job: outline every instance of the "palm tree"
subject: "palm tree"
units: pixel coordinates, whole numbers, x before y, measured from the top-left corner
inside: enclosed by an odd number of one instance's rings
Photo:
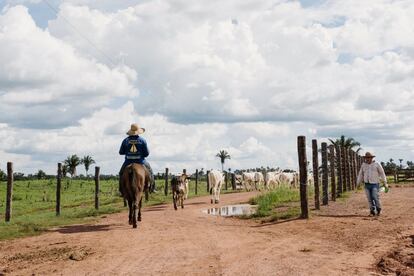
[[[76,168],[80,163],[81,165],[81,161],[79,158],[75,153],[74,155],[68,156],[64,162],[64,164],[66,164],[68,168],[68,171],[71,175],[71,177],[76,176]]]
[[[224,171],[224,164],[226,159],[231,159],[231,158],[229,154],[226,150],[220,150],[218,154],[216,154],[216,157],[219,157],[221,162],[222,167],[222,171]]]
[[[84,156],[81,160],[81,164],[83,164],[85,168],[86,174],[87,177],[88,175],[89,168],[91,164],[95,164],[95,161],[91,156],[88,155]]]
[[[400,163],[400,169],[402,169],[402,163],[403,159],[398,159]]]
[[[66,175],[68,171],[68,166],[65,164],[63,164],[62,167],[62,177],[66,177]]]
[[[341,137],[336,139],[336,140],[329,139],[329,142],[330,140],[331,144],[341,146],[345,148],[352,149],[355,147],[357,147],[359,148],[355,151],[358,152],[362,149],[360,146],[361,144],[353,138],[349,137],[347,138],[343,135],[341,135]]]

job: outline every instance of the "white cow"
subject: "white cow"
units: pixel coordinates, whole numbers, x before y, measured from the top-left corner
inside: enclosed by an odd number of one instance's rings
[[[282,172],[280,176],[280,183],[282,183],[286,184],[290,187],[292,187],[296,188],[298,185],[298,173],[294,172]]]
[[[253,172],[243,172],[242,175],[242,181],[244,188],[245,186],[246,191],[250,191],[250,190],[253,186],[254,183],[255,185],[255,173]]]
[[[264,178],[262,172],[255,172],[254,175],[255,189],[258,190],[258,189],[261,190],[261,187],[264,186]]]
[[[184,199],[187,199],[188,198],[189,190],[189,180],[187,175],[183,173],[180,177],[179,175],[180,182],[182,182],[184,187]]]
[[[220,171],[216,170],[213,170],[209,172],[208,177],[209,182],[212,192],[212,196],[211,203],[219,203],[219,198],[222,184],[224,183],[224,173]]]
[[[307,182],[308,186],[313,186],[314,184],[314,177],[313,172],[308,172],[308,180]]]
[[[265,188],[269,190],[269,189],[273,189],[279,186],[280,184],[280,178],[281,172],[275,171],[271,172],[267,172],[265,175]]]

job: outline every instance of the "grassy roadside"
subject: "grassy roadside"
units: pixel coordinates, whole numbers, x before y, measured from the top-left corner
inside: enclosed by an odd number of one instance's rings
[[[258,205],[255,213],[246,218],[253,218],[258,219],[262,222],[271,222],[280,220],[296,218],[300,216],[300,197],[299,190],[286,187],[280,187],[276,189],[259,195],[251,199],[249,203],[253,205]],[[313,208],[314,198],[314,191],[313,186],[308,188],[308,196],[309,208]],[[344,201],[349,198],[349,197],[353,191],[342,193],[341,197],[337,198],[338,201]],[[358,190],[362,190],[361,186]]]
[[[297,189],[293,189],[286,187],[279,187],[279,188],[262,194],[255,197],[250,200],[249,203],[257,206],[256,212],[249,217],[259,219],[264,222],[276,221],[282,219],[287,219],[299,216],[300,212],[300,208],[299,199],[300,201],[299,192]]]
[[[94,204],[94,189],[95,185],[93,180],[75,180],[65,179],[62,181],[61,210],[61,215],[56,218],[55,211],[55,207],[56,203],[55,198],[56,181],[52,180],[42,180],[18,181],[14,182],[12,209],[12,218],[10,223],[4,222],[5,209],[6,187],[5,182],[0,182],[0,240],[10,239],[41,234],[52,227],[83,223],[90,223],[99,219],[102,215],[107,214],[115,213],[127,210],[124,206],[122,198],[117,195],[118,183],[116,180],[101,180],[100,191],[100,209],[95,211]],[[158,192],[150,195],[149,201],[144,203],[144,206],[149,206],[172,202],[171,194],[164,196],[164,180],[159,180],[156,185]],[[205,182],[199,182],[197,195],[195,195],[195,182],[190,180],[189,197],[202,196],[208,195]],[[229,189],[228,191],[221,191],[225,193],[233,192]]]

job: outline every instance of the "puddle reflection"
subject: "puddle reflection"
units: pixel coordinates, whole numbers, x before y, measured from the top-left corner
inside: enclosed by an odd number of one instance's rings
[[[231,205],[220,207],[212,208],[205,210],[202,212],[210,215],[222,216],[224,217],[235,216],[248,215],[253,214],[256,210],[257,206],[246,204],[242,204],[240,205]]]

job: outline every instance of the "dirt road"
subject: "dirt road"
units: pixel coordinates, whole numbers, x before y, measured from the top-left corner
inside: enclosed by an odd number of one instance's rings
[[[366,216],[368,212],[365,196],[362,192],[352,194],[348,200],[332,203],[318,212],[312,212],[311,220],[293,220],[268,224],[261,224],[256,221],[217,217],[202,213],[203,209],[210,207],[209,197],[196,198],[188,201],[184,210],[174,211],[171,205],[165,205],[147,208],[143,213],[143,220],[136,230],[127,225],[127,213],[110,215],[100,220],[99,224],[61,227],[39,236],[0,243],[0,274],[37,275],[243,275],[375,275],[381,272],[389,272],[392,276],[397,269],[404,275],[414,275],[414,188],[394,188],[389,194],[382,194],[383,208],[383,215],[377,219]],[[252,193],[224,194],[220,205],[245,202],[255,194]]]

